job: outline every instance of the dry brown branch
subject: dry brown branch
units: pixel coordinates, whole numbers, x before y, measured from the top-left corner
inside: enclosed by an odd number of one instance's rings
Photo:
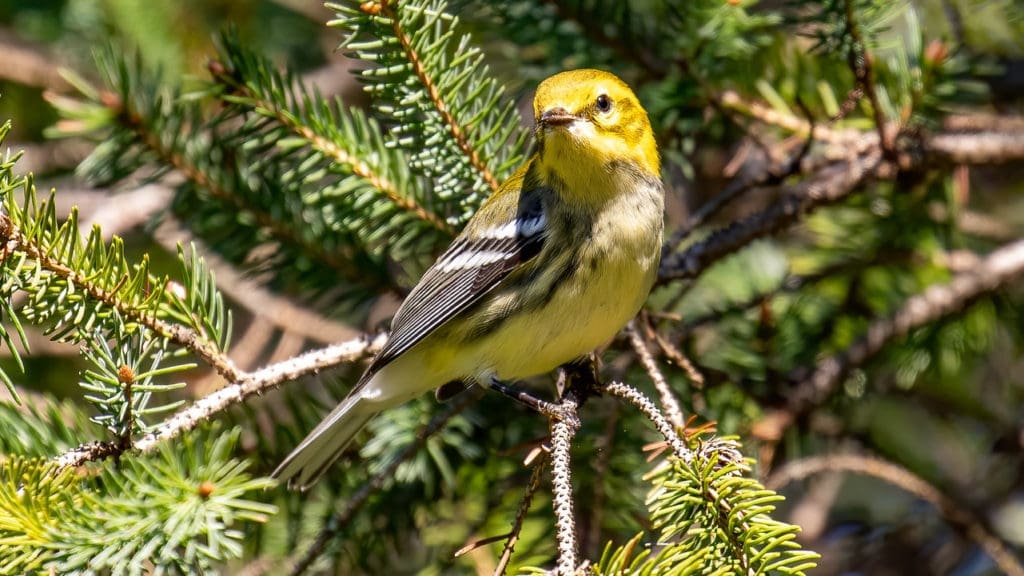
[[[0,77],[21,84],[45,89],[61,91],[68,90],[70,86],[59,73],[55,59],[42,47],[19,38],[9,31],[0,29],[0,53],[4,54],[0,61]]]
[[[1024,271],[1024,239],[1004,246],[980,260],[973,270],[959,274],[948,284],[936,285],[909,299],[891,316],[877,320],[870,325],[865,335],[845,350],[819,363],[816,369],[805,377],[799,371],[791,374],[790,379],[800,382],[787,395],[787,410],[792,414],[801,413],[810,407],[818,404],[831,394],[851,368],[862,364],[895,339],[901,338],[914,329],[959,311],[978,297],[994,291]]]
[[[1024,158],[1024,130],[1012,130],[1001,129],[972,133],[939,133],[924,139],[923,150],[931,162],[954,164],[995,164],[1012,161],[1018,161]]]
[[[522,527],[532,502],[533,496],[539,487],[542,473],[546,463],[544,459],[540,459],[533,463],[533,470],[524,495],[503,549],[502,554],[494,571],[494,576],[500,576],[504,575],[515,546],[518,542]]]
[[[696,277],[711,264],[758,238],[771,234],[793,223],[807,213],[827,204],[838,202],[846,197],[867,180],[878,175],[882,166],[880,154],[874,151],[831,165],[812,177],[793,187],[791,191],[766,210],[752,215],[716,232],[679,253],[670,254],[663,257],[659,277],[663,281]]]
[[[1024,567],[1002,540],[988,530],[982,521],[968,509],[907,469],[875,457],[850,454],[816,456],[790,462],[772,474],[765,483],[766,488],[778,490],[790,483],[824,472],[851,472],[875,477],[899,487],[933,505],[948,522],[963,531],[965,535],[983,548],[1005,575],[1024,576]]]
[[[168,214],[154,233],[154,240],[171,253],[176,252],[179,244],[196,246],[198,252],[206,254],[204,258],[208,267],[216,273],[217,285],[219,290],[254,314],[272,323],[283,331],[300,335],[310,340],[324,344],[349,340],[358,336],[358,331],[346,324],[330,320],[319,314],[293,302],[285,296],[273,293],[268,290],[211,251],[203,249],[203,244]]]
[[[666,357],[673,362],[683,370],[695,388],[702,389],[705,383],[705,379],[703,375],[688,357],[677,347],[670,342],[658,331],[654,331],[654,336]]]
[[[94,146],[82,139],[65,139],[67,140],[51,141],[41,143],[31,142],[11,142],[8,147],[13,150],[20,150],[23,154],[17,165],[20,172],[26,174],[44,175],[55,171],[72,169],[88,156]]]
[[[808,121],[793,115],[780,112],[759,102],[745,100],[736,92],[729,90],[720,94],[719,100],[723,105],[744,115],[763,123],[778,127],[790,132],[804,136],[813,135],[814,139],[830,143],[845,144],[864,137],[861,132],[854,130],[837,131],[826,126],[813,125]]]

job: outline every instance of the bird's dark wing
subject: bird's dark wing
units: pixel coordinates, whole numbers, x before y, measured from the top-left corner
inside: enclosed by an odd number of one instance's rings
[[[373,361],[361,381],[365,382],[376,372],[451,319],[467,309],[495,287],[511,272],[536,256],[540,251],[547,236],[547,223],[539,194],[530,194],[520,198],[519,206],[513,205],[509,211],[516,216],[512,219],[504,218],[504,225],[479,229],[473,234],[462,233],[427,271],[401,306],[392,323],[392,332],[386,345]]]

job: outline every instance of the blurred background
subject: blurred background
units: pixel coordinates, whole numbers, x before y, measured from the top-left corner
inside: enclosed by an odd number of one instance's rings
[[[788,497],[777,517],[802,526],[801,544],[823,555],[817,574],[996,574],[1021,565],[1024,546],[1024,286],[1019,277],[973,294],[962,304],[889,339],[861,360],[843,356],[876,321],[896,315],[906,300],[971,270],[986,254],[1024,238],[1024,161],[995,153],[978,162],[953,162],[860,183],[856,192],[806,216],[777,236],[759,235],[694,278],[666,279],[652,295],[649,339],[687,414],[740,437],[760,479]],[[239,42],[299,76],[302,84],[357,108],[371,105],[354,71],[367,65],[337,50],[343,32],[325,25],[336,14],[313,0],[265,0],[0,0],[0,120],[14,120],[4,147],[25,152],[16,171],[34,174],[41,193],[55,188],[59,212],[79,206],[81,222],[123,237],[133,258],[148,252],[158,273],[174,269],[177,242],[201,242],[236,317],[232,357],[242,368],[253,368],[384,326],[415,273],[385,263],[394,291],[357,300],[276,277],[277,270],[260,267],[258,251],[240,256],[186,225],[189,205],[174,206],[174,182],[129,177],[101,187],[80,167],[98,143],[86,137],[48,138],[67,131],[50,95],[74,94],[74,76],[101,83],[93,55],[99,50],[136,51],[142,66],[170,84],[193,86],[209,78],[219,33],[233,28]],[[793,169],[788,161],[804,145],[808,122],[835,132],[873,133],[872,105],[851,94],[858,81],[831,19],[843,9],[838,2],[720,2],[745,7],[745,19],[720,19],[713,8],[684,7],[685,2],[516,1],[495,3],[460,0],[448,6],[483,50],[493,74],[508,87],[528,127],[531,92],[539,80],[562,69],[591,66],[613,70],[636,87],[658,131],[669,189],[668,234],[693,226],[692,216],[735,181],[754,182],[682,241],[683,249],[709,237],[709,232],[776,205],[790,187],[815,176],[815,167]],[[860,3],[882,113],[914,134],[962,134],[983,125],[1024,135],[1024,7],[1018,0],[918,0]],[[491,573],[496,552],[478,551],[456,562],[450,553],[473,537],[499,533],[510,519],[527,472],[517,465],[524,445],[544,435],[543,424],[517,412],[519,431],[493,432],[502,401],[487,398],[433,454],[400,471],[398,482],[421,482],[414,488],[382,493],[352,533],[377,536],[338,545],[323,573]],[[646,436],[615,407],[599,400],[585,420],[577,458],[603,472],[577,485],[583,552],[593,559],[609,539],[620,543],[644,526],[643,456],[629,452]],[[358,481],[341,481],[316,511],[295,515],[296,496],[273,496],[284,512],[247,541],[245,559],[228,565],[227,573],[271,573]],[[76,346],[57,344],[30,329],[25,375],[16,385],[45,397],[82,404],[77,375],[86,365]],[[238,451],[266,475],[301,432],[275,432],[284,401],[278,393],[231,416],[245,429]],[[549,501],[530,515],[519,561],[543,563],[551,554]],[[828,392],[792,411],[792,395],[827,357],[850,361]],[[648,385],[626,342],[618,341],[606,359],[608,373]],[[224,384],[214,372],[192,371],[181,398],[200,398]],[[304,385],[309,397],[330,404],[319,388],[345,389],[354,373]],[[805,158],[826,157],[838,137],[814,142]],[[509,496],[472,497],[467,491],[494,492],[494,478],[506,478]],[[679,368],[673,347],[693,362],[693,372]],[[0,365],[15,373],[8,349],[0,349]],[[508,460],[479,472],[485,455]],[[392,525],[387,516],[400,508],[404,517]],[[672,346],[655,346],[655,331]]]

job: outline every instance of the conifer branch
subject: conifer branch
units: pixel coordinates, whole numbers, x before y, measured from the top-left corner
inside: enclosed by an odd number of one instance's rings
[[[213,197],[234,207],[243,213],[251,216],[259,226],[265,229],[274,237],[281,241],[300,247],[305,252],[334,269],[345,272],[350,275],[359,273],[352,268],[354,253],[346,246],[339,247],[340,253],[326,252],[321,244],[308,242],[298,233],[295,226],[277,219],[269,212],[259,208],[216,182],[205,172],[193,163],[183,154],[164,145],[160,136],[149,129],[144,120],[137,112],[126,108],[115,95],[111,94],[106,99],[112,111],[125,122],[125,127],[131,130],[142,144],[164,162],[178,171],[188,180],[207,192]]]
[[[454,236],[456,230],[443,219],[423,206],[406,191],[400,190],[398,183],[388,178],[381,170],[379,165],[371,165],[361,154],[356,145],[348,149],[337,140],[319,130],[321,122],[311,122],[309,116],[313,110],[298,110],[299,102],[290,102],[274,97],[273,90],[291,89],[294,98],[294,91],[299,90],[290,76],[283,78],[260,68],[266,65],[242,51],[233,37],[225,37],[225,59],[230,66],[246,66],[245,70],[234,69],[231,75],[221,62],[212,62],[208,67],[215,80],[226,85],[232,91],[224,97],[234,103],[272,118],[279,124],[308,143],[313,148],[340,167],[346,167],[386,196],[394,206],[409,213],[447,236]],[[327,108],[307,94],[303,94],[305,107],[321,107],[321,114]],[[272,89],[265,90],[263,74],[270,76]],[[339,107],[338,114],[359,114],[356,110],[346,111]],[[331,120],[328,114],[325,120]]]
[[[52,256],[35,242],[22,234],[7,215],[0,214],[0,245],[5,245],[8,252],[21,252],[39,263],[42,268],[74,285],[77,289],[87,294],[94,300],[119,313],[125,318],[145,326],[158,335],[190,351],[214,368],[228,380],[238,379],[239,371],[232,362],[213,342],[191,329],[159,319],[150,311],[139,309],[130,302],[118,296],[121,286],[116,286],[112,289],[104,288],[81,274],[70,265]]]
[[[488,167],[481,159],[479,153],[470,143],[467,137],[469,131],[468,127],[460,125],[452,115],[447,104],[442,97],[435,81],[428,73],[423,63],[423,58],[414,47],[409,36],[404,29],[393,5],[394,0],[379,0],[380,11],[388,17],[394,34],[399,41],[402,48],[416,75],[458,147],[492,190],[497,190],[500,184],[495,176]],[[374,5],[374,1],[366,4]],[[366,10],[373,10],[371,6]]]
[[[353,362],[377,352],[387,340],[384,334],[372,338],[364,337],[318,349],[250,373],[238,370],[238,377],[219,390],[197,401],[174,415],[134,442],[134,448],[143,453],[156,449],[162,444],[194,429],[201,424],[209,421],[215,416],[255,395],[261,394],[285,383],[335,367],[341,364]],[[119,454],[127,447],[121,446],[119,450],[111,446],[90,444],[75,448],[53,459],[59,469],[79,466],[91,460]]]
[[[348,498],[345,508],[331,517],[320,531],[313,543],[292,566],[290,572],[291,576],[299,576],[309,570],[312,565],[326,550],[328,544],[346,529],[349,524],[371,495],[381,489],[387,481],[391,479],[400,465],[418,453],[430,438],[443,430],[451,419],[471,405],[478,397],[472,394],[462,394],[451,402],[443,411],[435,416],[429,423],[418,430],[413,441],[392,458],[390,462],[375,474]]]

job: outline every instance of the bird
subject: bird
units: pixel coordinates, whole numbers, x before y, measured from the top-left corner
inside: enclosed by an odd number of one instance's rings
[[[633,90],[614,74],[593,68],[556,73],[539,84],[533,101],[535,149],[528,159],[488,198],[410,292],[393,317],[389,339],[350,392],[280,464],[272,477],[287,481],[290,488],[304,490],[313,485],[340,456],[362,428],[379,413],[433,390],[456,384],[494,386],[554,371],[559,366],[580,359],[612,339],[641,309],[655,281],[660,260],[664,221],[664,196],[658,149],[648,115]]]

